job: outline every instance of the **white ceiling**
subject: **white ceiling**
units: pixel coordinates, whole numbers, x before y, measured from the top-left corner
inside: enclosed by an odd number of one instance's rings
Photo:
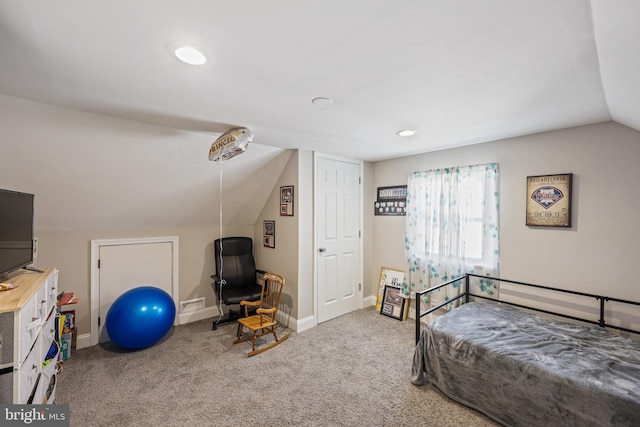
[[[224,1],[216,0],[121,0],[99,1],[73,0],[0,0],[0,93],[29,100],[167,127],[215,136],[233,126],[247,126],[255,131],[254,143],[281,148],[300,148],[371,161],[573,126],[612,120],[640,130],[640,3],[636,0],[402,0],[269,0]],[[168,54],[167,45],[175,41],[192,43],[204,49],[211,59],[202,67],[184,65]],[[310,103],[312,97],[332,97],[333,106],[321,110]],[[402,139],[394,132],[407,127],[419,130],[416,136]]]

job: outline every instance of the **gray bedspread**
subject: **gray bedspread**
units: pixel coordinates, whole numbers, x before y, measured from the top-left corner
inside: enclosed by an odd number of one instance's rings
[[[576,325],[527,313],[509,306],[493,303],[468,303],[434,320],[423,330],[415,351],[412,372],[412,382],[417,385],[431,383],[452,399],[482,412],[505,426],[640,426],[640,342],[618,336],[596,326]]]

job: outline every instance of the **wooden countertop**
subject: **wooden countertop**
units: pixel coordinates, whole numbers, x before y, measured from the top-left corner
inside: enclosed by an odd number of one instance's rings
[[[54,267],[48,267],[41,273],[24,270],[20,270],[14,273],[10,274],[7,278],[3,279],[3,283],[10,283],[18,286],[17,288],[0,292],[0,313],[18,311],[26,304],[54,269]]]

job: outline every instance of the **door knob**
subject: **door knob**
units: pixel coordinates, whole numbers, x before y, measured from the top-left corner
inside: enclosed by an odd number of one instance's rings
[[[321,253],[322,253],[326,252],[326,248],[325,247],[321,247],[317,250]]]

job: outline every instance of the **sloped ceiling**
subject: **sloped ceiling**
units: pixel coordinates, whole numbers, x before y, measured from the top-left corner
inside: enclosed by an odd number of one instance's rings
[[[210,162],[207,157],[212,138],[206,135],[176,130],[62,108],[0,95],[0,133],[2,140],[2,166],[0,170],[0,188],[35,193],[35,230],[51,230],[134,229],[218,225],[222,218],[224,225],[245,225],[254,223],[291,154],[290,150],[262,145],[250,146],[246,152],[227,162]]]
[[[73,151],[101,161],[105,170],[120,170],[124,178],[95,182],[104,192],[107,205],[118,195],[138,208],[113,213],[125,217],[146,207],[156,213],[166,201],[168,188],[185,190],[191,209],[157,222],[188,222],[198,209],[190,197],[203,196],[211,171],[183,165],[170,178],[157,171],[172,170],[175,159],[197,146],[200,154],[218,135],[233,126],[252,127],[256,136],[248,153],[226,164],[241,177],[261,173],[259,165],[271,164],[273,176],[279,173],[270,161],[285,155],[281,149],[298,148],[372,161],[609,120],[640,130],[640,24],[640,2],[633,0],[411,0],[233,1],[207,0],[160,1],[0,0],[0,94],[93,114],[75,117],[56,142],[70,155],[57,158],[58,171],[75,170]],[[188,42],[204,50],[210,61],[199,67],[182,64],[166,48],[171,42]],[[310,102],[315,96],[332,98],[332,106],[320,109]],[[395,132],[406,127],[419,131],[410,138],[399,138]],[[20,101],[1,102],[5,117]],[[64,218],[50,219],[52,226],[64,226]],[[142,123],[148,125],[145,138],[138,138]],[[108,128],[99,138],[89,138],[103,126]],[[57,126],[42,120],[32,126]],[[122,194],[127,185],[133,186],[131,194]]]
[[[637,22],[640,18],[640,1],[628,0],[612,2],[605,0],[592,0],[595,33],[602,77],[608,108],[613,120],[640,131],[640,26]]]

